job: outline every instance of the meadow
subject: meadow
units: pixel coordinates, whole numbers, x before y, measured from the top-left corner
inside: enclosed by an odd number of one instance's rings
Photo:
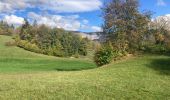
[[[170,57],[163,55],[150,55],[148,54],[129,58],[109,64],[99,68],[96,67],[91,58],[60,58],[38,54],[30,52],[18,47],[12,46],[5,46],[5,42],[12,41],[11,37],[1,35],[0,38],[0,100],[64,100],[62,99],[71,100],[121,100],[170,100]]]

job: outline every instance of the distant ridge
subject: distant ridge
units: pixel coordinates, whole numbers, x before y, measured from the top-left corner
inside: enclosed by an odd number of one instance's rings
[[[80,35],[84,38],[86,38],[86,37],[91,40],[98,40],[99,38],[99,36],[98,35],[102,32],[88,32],[74,31],[70,31],[68,32],[72,32],[72,33]]]

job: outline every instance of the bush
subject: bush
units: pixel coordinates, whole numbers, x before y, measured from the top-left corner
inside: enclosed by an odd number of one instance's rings
[[[95,63],[99,66],[106,65],[104,64],[109,64],[113,59],[113,58],[117,56],[117,53],[113,51],[112,47],[110,46],[105,46],[107,47],[103,47],[96,51],[94,58]]]
[[[29,42],[24,40],[21,40],[17,41],[17,46],[25,49],[29,51],[35,52],[38,53],[42,53],[42,49],[41,51],[36,44],[32,44]]]
[[[57,50],[53,52],[54,56],[59,57],[64,57],[64,52]]]

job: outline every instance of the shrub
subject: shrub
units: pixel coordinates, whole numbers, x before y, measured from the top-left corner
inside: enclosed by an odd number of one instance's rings
[[[103,47],[96,51],[94,58],[95,63],[99,66],[106,65],[104,64],[109,64],[113,59],[113,58],[117,56],[117,53],[113,51],[112,47],[110,46],[105,46],[107,47]]]
[[[56,49],[53,53],[54,56],[60,57],[64,57],[64,52],[57,50]]]
[[[29,43],[30,51],[38,53],[42,53],[42,49],[41,51],[36,44],[33,44]]]
[[[38,48],[39,47],[35,44],[31,44],[30,42],[24,40],[20,40],[18,41],[17,42],[17,46],[25,49],[29,51],[35,52],[38,53],[42,53],[42,50]]]
[[[44,53],[50,56],[53,56],[53,50],[54,52],[53,48],[49,47],[51,48],[46,49],[45,52],[47,53]]]
[[[25,48],[26,44],[27,41],[21,40],[16,40],[17,44],[18,47]]]

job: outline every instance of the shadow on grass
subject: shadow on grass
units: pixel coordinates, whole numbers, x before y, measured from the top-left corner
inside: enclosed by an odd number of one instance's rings
[[[93,67],[95,68],[82,68],[78,69],[80,68],[77,68],[73,69],[75,68],[71,69],[64,69],[58,68],[55,70],[63,72],[61,71],[82,71],[87,70],[96,69],[98,67]]]
[[[152,61],[151,62],[148,66],[147,64],[148,67],[153,69],[159,72],[160,74],[165,75],[170,75],[170,58],[161,58],[163,59],[159,58],[161,59],[155,59]]]

